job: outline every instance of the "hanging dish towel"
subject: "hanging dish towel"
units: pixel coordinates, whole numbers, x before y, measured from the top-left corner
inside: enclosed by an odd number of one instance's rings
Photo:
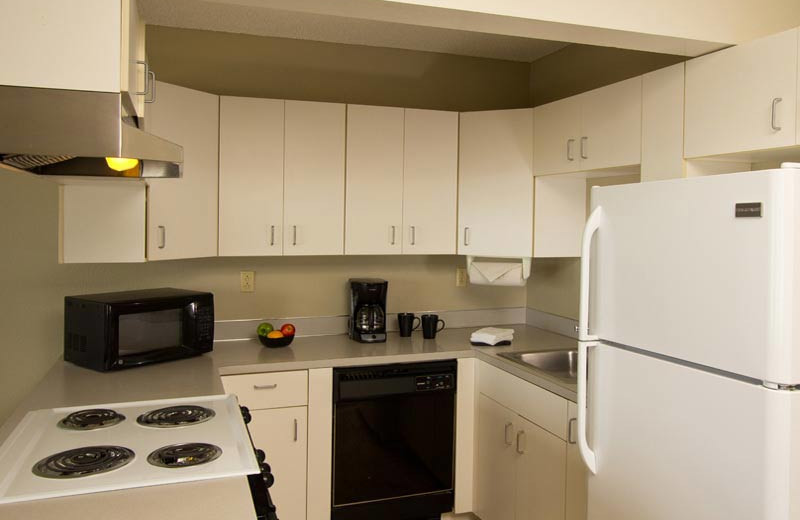
[[[520,262],[473,261],[473,257],[467,257],[467,266],[470,283],[476,285],[511,286],[524,286],[529,275],[530,271],[530,258],[522,258]]]

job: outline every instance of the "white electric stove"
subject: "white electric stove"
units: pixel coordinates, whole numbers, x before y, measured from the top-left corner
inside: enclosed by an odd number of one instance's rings
[[[0,504],[5,504],[67,496],[230,477],[260,475],[261,469],[235,396],[229,395],[99,405],[41,410],[28,413],[0,448]]]

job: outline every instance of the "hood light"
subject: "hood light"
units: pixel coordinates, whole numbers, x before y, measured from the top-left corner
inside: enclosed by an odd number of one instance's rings
[[[130,170],[136,167],[139,163],[138,159],[125,158],[113,157],[106,157],[105,159],[108,167],[116,171],[123,172]]]

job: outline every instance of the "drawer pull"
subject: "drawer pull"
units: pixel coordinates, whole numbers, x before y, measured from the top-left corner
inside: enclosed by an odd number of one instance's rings
[[[267,390],[276,389],[278,385],[276,383],[274,384],[268,384],[262,385],[254,384],[253,387],[254,390]]]
[[[517,431],[516,440],[516,451],[520,454],[524,454],[526,449],[527,444],[526,439],[526,434],[524,430]]]
[[[576,444],[576,441],[574,440],[573,433],[573,426],[576,422],[578,418],[570,418],[568,424],[568,443],[571,444]]]

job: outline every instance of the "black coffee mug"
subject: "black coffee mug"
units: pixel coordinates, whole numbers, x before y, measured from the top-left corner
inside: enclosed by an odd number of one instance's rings
[[[402,337],[410,337],[413,330],[416,330],[420,325],[420,318],[416,317],[413,313],[398,313],[397,317],[398,321],[399,335]],[[415,319],[417,321],[416,326],[414,323]]]
[[[445,328],[445,321],[438,318],[438,315],[432,314],[426,314],[421,317],[422,330],[424,339],[434,339],[437,333]],[[437,327],[439,323],[441,323],[441,327]]]

